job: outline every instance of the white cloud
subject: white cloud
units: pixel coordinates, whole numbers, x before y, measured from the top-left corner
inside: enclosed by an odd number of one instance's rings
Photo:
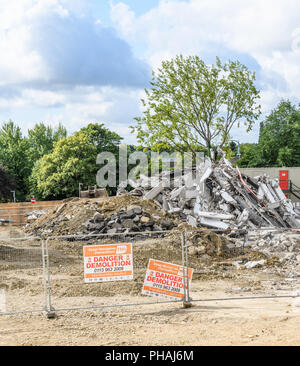
[[[137,96],[150,77],[150,69],[147,64],[134,56],[128,43],[119,37],[114,29],[106,27],[91,14],[91,0],[0,0],[0,121],[11,119],[22,125],[24,132],[37,122],[44,121],[51,124],[63,123],[71,133],[90,122],[105,122],[108,128],[115,128],[128,133],[128,126],[139,111],[139,100]]]
[[[48,124],[56,125],[60,122],[67,126],[69,133],[73,133],[88,123],[104,123],[106,127],[124,137],[126,143],[135,143],[135,137],[131,134],[128,126],[133,124],[133,118],[140,114],[140,99],[142,95],[142,91],[130,88],[126,88],[87,86],[78,86],[71,90],[57,91],[44,91],[29,89],[24,89],[21,94],[13,98],[7,99],[0,98],[0,110],[3,114],[6,109],[11,119],[18,123],[22,122],[24,134],[28,128],[33,127],[34,123],[42,121]],[[36,111],[38,111],[39,119],[33,120]]]
[[[95,19],[91,13],[91,0],[0,0],[0,120],[11,118],[23,124],[24,129],[39,121],[54,123],[63,122],[71,133],[89,122],[104,122],[108,127],[125,136],[127,141],[134,142],[134,137],[129,134],[128,125],[133,124],[133,117],[140,114],[140,99],[143,94],[142,89],[150,79],[149,69],[158,67],[162,61],[180,53],[185,55],[196,54],[212,62],[217,54],[224,58],[239,58],[257,71],[262,92],[262,101],[264,114],[275,107],[282,97],[300,100],[300,26],[299,22],[300,4],[298,0],[250,0],[246,2],[238,0],[161,0],[159,6],[138,17],[129,6],[121,2],[111,4],[111,17],[116,29],[104,27],[100,19]],[[131,50],[131,46],[143,56],[150,66],[135,57]],[[257,128],[251,136],[243,133],[244,140],[256,139]]]
[[[246,2],[238,0],[192,0],[188,1],[176,0],[161,0],[156,8],[140,16],[133,15],[132,11],[126,6],[120,2],[111,6],[112,18],[119,34],[137,47],[142,44],[147,44],[146,56],[154,70],[160,65],[162,60],[173,57],[177,54],[190,55],[196,54],[205,59],[212,61],[216,55],[226,58],[237,59],[242,58],[259,74],[259,84],[262,88],[262,104],[264,112],[269,112],[283,98],[300,99],[300,25],[299,21],[300,5],[299,0],[289,0],[285,1],[277,0],[250,0]],[[243,134],[245,140],[248,136]]]
[[[115,22],[122,31],[123,35],[128,36],[129,36],[133,33],[135,33],[135,25],[134,25],[136,17],[134,12],[130,10],[129,6],[126,4],[122,3],[118,3],[115,5],[111,4],[112,9],[111,16],[113,22]]]
[[[195,52],[199,45],[208,42],[221,42],[230,49],[240,52],[246,52],[250,54],[269,54],[273,49],[282,50],[290,49],[292,40],[292,34],[299,25],[299,17],[300,5],[298,0],[288,0],[284,2],[277,0],[251,0],[244,2],[237,0],[191,0],[187,2],[179,0],[175,1],[161,1],[158,7],[139,17],[133,16],[133,12],[124,3],[117,3],[111,7],[112,18],[120,32],[129,39],[133,40],[137,37],[146,41],[150,50],[155,52],[160,49],[168,49],[175,52],[182,49],[193,48]]]
[[[28,85],[38,88],[45,85],[53,87],[55,85],[59,87],[68,85],[71,87],[75,85],[123,85],[142,86],[147,82],[149,70],[146,64],[134,57],[128,44],[117,36],[112,28],[106,28],[89,14],[78,14],[78,5],[88,4],[89,1],[78,1],[73,4],[70,0],[14,0],[8,1],[0,0],[0,85]]]

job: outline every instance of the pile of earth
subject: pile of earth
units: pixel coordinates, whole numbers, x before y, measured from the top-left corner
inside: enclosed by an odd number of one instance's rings
[[[130,228],[125,226],[132,226],[131,231],[140,231],[169,230],[178,224],[178,220],[172,215],[161,209],[154,201],[128,195],[114,197],[90,199],[82,199],[76,198],[68,200],[64,200],[62,204],[53,209],[49,209],[42,215],[33,222],[26,225],[25,230],[26,234],[33,235],[53,236],[54,235],[80,235],[83,233],[105,233],[112,229],[111,233],[117,233]],[[137,220],[133,223],[125,220]]]

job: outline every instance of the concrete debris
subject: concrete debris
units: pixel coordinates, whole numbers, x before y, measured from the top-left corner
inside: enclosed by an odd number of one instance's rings
[[[7,224],[14,223],[14,221],[13,220],[1,219],[0,220],[0,226]]]
[[[268,258],[276,257],[281,265],[281,272],[288,276],[296,277],[300,277],[300,264],[299,260],[300,254],[300,232],[281,232],[273,230],[258,233],[256,232],[249,232],[248,241],[249,248],[253,251],[258,251],[264,255]]]
[[[134,208],[128,211],[122,210],[111,216],[106,218],[102,215],[96,214],[93,218],[86,221],[83,225],[84,228],[80,234],[84,234],[89,233],[90,235],[99,234],[106,234],[104,233],[113,234],[123,233],[142,232],[157,232],[171,230],[174,228],[175,224],[171,221],[166,220],[162,220],[152,217],[149,213],[145,212],[138,208]]]
[[[244,266],[246,267],[244,268],[250,269],[259,267],[264,265],[266,261],[264,260],[260,260],[262,261],[253,261],[247,262]]]
[[[198,220],[198,222],[202,225],[200,226],[207,227],[211,227],[223,230],[228,230],[229,228],[229,224],[227,224],[224,222],[220,220],[216,220],[203,217],[200,217]]]
[[[252,269],[262,267],[266,262],[266,260],[260,260],[258,261],[250,261],[246,263],[243,263],[243,261],[238,261],[232,262],[232,265],[238,268]]]
[[[118,188],[117,197],[128,193],[125,188],[130,184],[134,189],[128,194],[154,200],[162,209],[176,215],[181,222],[186,222],[195,227],[205,227],[226,230],[266,228],[300,228],[300,211],[284,194],[280,188],[278,179],[270,179],[267,175],[251,178],[242,174],[238,168],[234,168],[226,158],[224,152],[220,150],[221,158],[218,163],[214,163],[208,158],[199,165],[180,171],[171,172],[168,176],[166,171],[150,178],[142,177],[135,181],[124,181]]]
[[[298,232],[293,233],[289,232],[268,231],[264,232],[256,233],[249,232],[248,239],[252,249],[258,249],[263,252],[265,248],[267,254],[277,252],[282,252],[286,251],[293,252],[300,252],[300,233]]]
[[[32,220],[35,220],[47,212],[44,210],[33,210],[33,211],[25,213],[26,217],[27,215],[27,219],[28,221]]]

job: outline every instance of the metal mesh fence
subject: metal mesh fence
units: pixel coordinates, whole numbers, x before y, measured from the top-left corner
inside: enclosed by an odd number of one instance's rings
[[[49,310],[84,308],[97,308],[120,305],[124,306],[134,301],[141,303],[153,302],[155,300],[159,302],[168,300],[173,301],[182,301],[182,290],[178,297],[172,298],[163,295],[169,293],[163,289],[172,288],[164,285],[172,285],[171,281],[161,281],[158,287],[162,291],[158,294],[153,294],[152,298],[142,293],[144,281],[150,259],[166,263],[177,265],[182,269],[185,264],[185,258],[182,251],[183,238],[181,232],[154,232],[123,234],[106,234],[90,237],[83,237],[73,236],[49,238],[46,245],[48,249],[49,263]],[[127,243],[132,243],[133,261],[133,279],[117,281],[112,280],[99,282],[95,281],[85,282],[83,248],[93,248],[97,246],[109,247],[114,244],[118,244],[122,247]],[[99,271],[112,277],[111,268],[103,267],[92,272],[99,273]],[[121,268],[116,263],[117,271]],[[120,265],[125,264],[120,261]]]
[[[199,289],[192,286],[190,294],[193,302],[197,302],[265,298],[278,298],[283,297],[300,299],[300,273],[297,274],[297,253],[300,253],[300,231],[293,229],[271,229],[239,230],[233,231],[203,228],[204,229],[187,230],[185,234],[189,260],[197,258],[197,263],[193,266],[195,275],[192,279],[204,279],[210,281],[224,281],[224,291],[230,293],[228,298],[205,299],[205,295]],[[284,235],[293,235],[293,241],[297,240],[297,244],[290,244]],[[279,244],[274,245],[276,235],[283,235]],[[290,247],[284,249],[281,244],[282,240]],[[236,291],[236,297],[231,297]]]
[[[23,238],[19,239],[0,239],[0,313],[14,313],[32,311],[42,311],[45,298],[43,275],[43,244],[40,238]]]
[[[273,264],[273,258],[267,258],[255,250],[248,232],[231,233],[218,230],[198,229],[191,231],[187,230],[164,232],[129,233],[50,237],[46,239],[36,238],[0,239],[0,315],[26,312],[45,311],[49,317],[54,310],[99,309],[116,306],[128,306],[179,301],[188,306],[190,302],[231,300],[265,295],[261,283],[270,282],[276,285],[273,293],[269,291],[266,298],[283,296],[299,298],[300,292],[300,276],[286,279],[269,268],[277,269],[277,263]],[[106,250],[113,246],[122,252],[128,243],[132,246],[132,272],[126,273],[127,278],[113,278],[126,264],[116,252],[112,260],[118,261],[113,269],[98,263],[84,252],[100,247]],[[147,268],[151,260],[177,266],[181,271],[183,288],[176,287],[171,277],[156,283],[156,292],[145,287],[144,279],[155,275],[155,268]],[[201,282],[210,281],[221,281],[226,279],[235,280],[227,282],[231,287],[233,282],[239,282],[235,298],[231,297],[235,289],[229,288],[230,298],[207,299],[201,288]],[[257,263],[259,267],[261,261],[265,267],[255,273],[249,264]],[[293,257],[297,257],[300,248],[298,244],[293,247]],[[186,268],[193,269],[192,282],[186,280],[191,274]],[[178,291],[177,296],[168,297],[170,289],[174,292]],[[295,235],[299,238],[300,232],[292,231]],[[103,274],[101,281],[96,277]],[[288,283],[285,291],[283,287]],[[257,235],[258,231],[251,234]]]

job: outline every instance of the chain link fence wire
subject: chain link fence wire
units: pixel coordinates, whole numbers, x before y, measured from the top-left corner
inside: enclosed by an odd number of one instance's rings
[[[43,241],[39,238],[16,238],[14,239],[0,239],[0,315],[7,314],[36,311],[43,311],[45,302],[45,295],[43,263]]]
[[[46,246],[48,249],[48,256],[49,260],[48,269],[48,284],[49,288],[48,297],[48,304],[50,311],[97,308],[116,306],[129,306],[133,301],[140,304],[145,303],[156,303],[165,302],[164,299],[151,297],[142,295],[142,290],[149,261],[151,259],[169,263],[176,264],[180,266],[184,265],[182,251],[182,232],[171,231],[173,232],[154,232],[136,233],[104,234],[89,236],[74,236],[52,237],[47,239]],[[133,252],[133,279],[121,281],[84,283],[84,270],[83,247],[114,244],[120,244],[123,243],[131,243]],[[174,302],[183,301],[183,299],[174,298]]]
[[[197,264],[194,268],[194,279],[219,280],[226,279],[230,279],[239,283],[238,291],[236,297],[228,297],[213,299],[205,299],[202,292],[200,297],[199,292],[191,291],[191,302],[227,301],[259,299],[286,298],[299,298],[300,294],[300,277],[295,275],[291,279],[279,269],[281,266],[275,253],[273,257],[271,251],[267,256],[257,248],[257,241],[266,234],[292,234],[300,237],[300,231],[293,229],[273,229],[265,228],[250,230],[238,230],[232,231],[216,229],[200,229],[186,230],[186,244],[188,248],[188,258],[198,258]],[[231,295],[234,289],[230,287],[229,291]],[[265,294],[265,289],[268,289],[268,295]],[[243,283],[248,286],[243,288]],[[270,288],[275,289],[270,292]],[[249,285],[254,287],[248,288]]]
[[[174,301],[183,303],[213,301],[229,301],[242,299],[294,297],[297,302],[300,294],[297,288],[290,294],[277,291],[271,296],[258,297],[252,292],[246,297],[240,293],[233,297],[214,299],[207,299],[193,288],[203,280],[217,280],[238,278],[252,280],[253,271],[238,271],[233,262],[237,262],[244,257],[248,260],[257,259],[251,249],[248,232],[231,233],[219,230],[195,229],[190,231],[178,230],[159,232],[130,233],[88,235],[73,235],[44,238],[30,238],[0,239],[0,315],[28,312],[44,312],[51,317],[51,313],[60,310],[95,309],[102,309],[117,306],[136,306],[146,304],[172,302],[159,298],[149,297],[141,294],[148,264],[150,258],[156,260],[182,266],[184,276],[186,276],[185,267],[193,268],[193,282],[187,284],[183,300],[174,299]],[[133,248],[133,279],[121,281],[86,283],[84,277],[84,264],[83,247],[123,243],[131,243]],[[228,247],[228,234],[239,237],[240,246]],[[262,274],[261,281],[278,281],[279,277]],[[297,287],[297,279],[293,279]]]

